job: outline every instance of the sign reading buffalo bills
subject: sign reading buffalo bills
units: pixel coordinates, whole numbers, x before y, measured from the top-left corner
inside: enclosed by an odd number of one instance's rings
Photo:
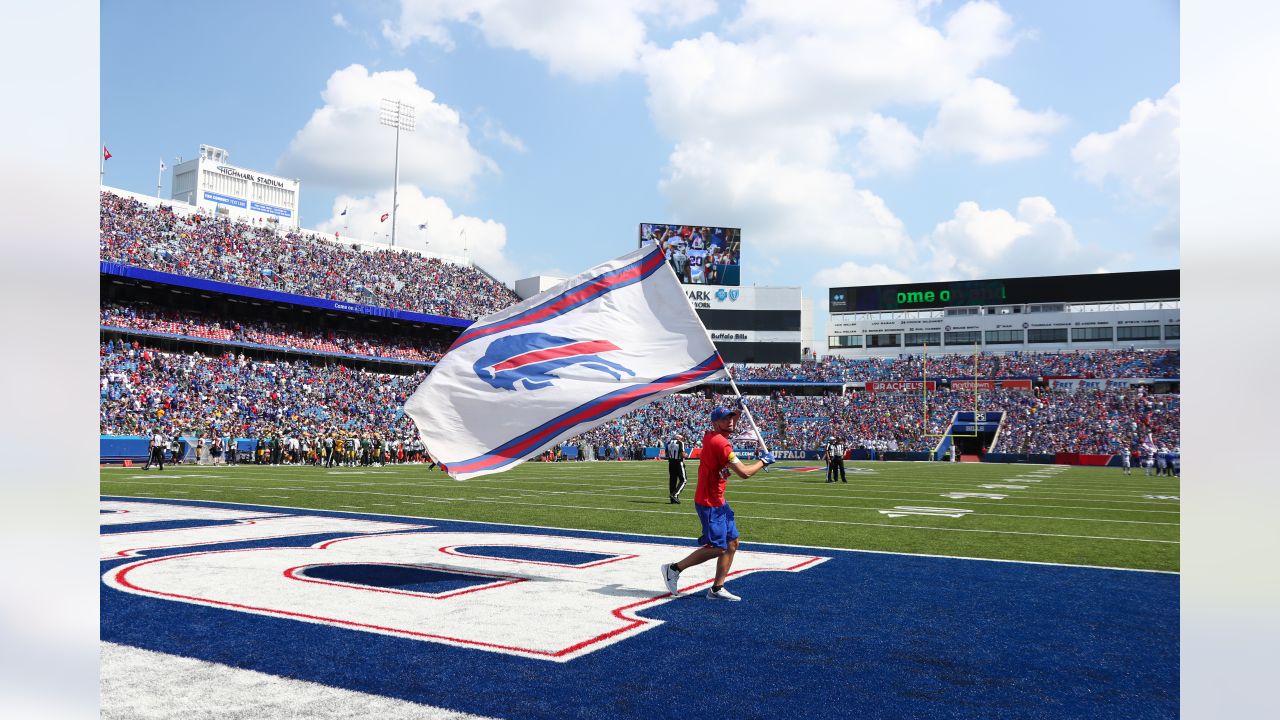
[[[492,343],[486,352],[474,365],[477,376],[497,389],[515,390],[518,382],[527,390],[536,390],[551,386],[556,377],[552,372],[576,365],[608,374],[620,381],[624,375],[634,376],[634,372],[628,368],[601,357],[600,353],[621,350],[618,346],[607,340],[579,340],[540,333],[527,333],[504,337]]]

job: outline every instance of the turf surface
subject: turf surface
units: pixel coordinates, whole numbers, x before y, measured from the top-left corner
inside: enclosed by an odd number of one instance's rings
[[[1141,469],[1126,477],[1120,469],[1030,465],[872,462],[848,464],[848,483],[826,484],[823,473],[787,471],[815,465],[783,462],[769,472],[745,481],[731,480],[727,492],[744,542],[755,542],[1172,571],[1179,570],[1179,478],[1143,476]],[[527,463],[506,473],[460,482],[420,465],[376,467],[169,466],[163,471],[105,467],[100,474],[102,495],[202,500],[674,536],[697,536],[698,524],[692,507],[693,479],[684,491],[682,505],[668,504],[666,462]],[[963,517],[914,514],[891,517],[882,511],[920,513],[931,507]],[[948,497],[954,493],[978,493],[1005,497]],[[696,473],[696,462],[686,465],[691,476]]]

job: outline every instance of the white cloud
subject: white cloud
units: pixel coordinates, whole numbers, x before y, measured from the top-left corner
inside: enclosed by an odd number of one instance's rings
[[[398,99],[415,107],[416,130],[400,135],[399,168],[401,183],[415,183],[441,193],[468,194],[478,176],[488,172],[498,172],[498,165],[471,146],[468,129],[457,111],[436,101],[434,93],[418,85],[416,74],[408,70],[369,73],[365,67],[355,64],[331,74],[322,95],[324,103],[294,137],[277,165],[281,171],[315,184],[350,192],[368,192],[393,185],[396,131],[379,123],[378,112],[382,98]]]
[[[728,225],[741,224],[744,230],[744,254],[758,258],[792,260],[796,251],[811,250],[845,254],[872,254],[900,252],[910,242],[902,224],[875,194],[856,187],[849,175],[824,168],[822,163],[804,162],[808,158],[794,145],[795,152],[757,152],[754,148],[703,141],[680,143],[670,157],[666,177],[660,183],[660,191],[667,197],[673,218],[682,221],[716,223]]]
[[[743,239],[749,245],[755,237],[767,245],[856,255],[891,252],[906,257],[915,253],[902,225],[879,197],[856,184],[854,176],[909,172],[928,150],[941,150],[883,111],[890,107],[957,106],[974,88],[973,75],[986,63],[1009,52],[1015,43],[1010,16],[993,3],[971,2],[960,7],[936,27],[926,15],[932,3],[903,0],[826,0],[816,4],[747,0],[740,16],[722,34],[708,33],[644,53],[640,66],[649,88],[648,106],[659,130],[675,142],[660,188],[676,218],[725,218],[750,230]],[[1001,87],[1007,105],[980,125],[983,158],[1024,147],[1051,115],[1022,110],[1010,91]]]
[[[338,13],[333,15],[331,19],[334,26],[344,29],[348,29],[350,27],[348,22],[341,13]]]
[[[976,202],[961,202],[951,219],[938,224],[922,243],[931,256],[927,263],[933,277],[961,279],[1096,272],[1121,259],[1097,247],[1083,245],[1077,240],[1069,223],[1058,215],[1052,203],[1044,197],[1028,197],[1020,200],[1015,214],[1003,209],[983,210]]]
[[[480,125],[481,134],[487,139],[495,141],[522,154],[527,152],[527,147],[523,140],[504,129],[497,121],[486,117]]]
[[[399,189],[396,237],[396,245],[443,254],[469,257],[488,272],[503,281],[511,283],[520,277],[518,268],[505,257],[507,231],[503,223],[454,213],[442,198],[426,195],[414,184],[402,184]],[[392,190],[388,188],[371,195],[356,196],[341,194],[334,201],[330,218],[316,225],[316,229],[359,241],[390,242],[391,218],[381,222],[380,217],[392,210]],[[423,222],[427,224],[426,231],[418,229]]]
[[[857,147],[856,167],[860,176],[868,177],[884,172],[900,174],[911,170],[919,160],[922,153],[922,142],[905,124],[896,119],[875,114],[863,124],[864,134]]]
[[[526,0],[402,0],[398,20],[383,22],[383,35],[401,50],[422,39],[447,50],[455,47],[450,24],[468,24],[478,28],[491,46],[521,50],[546,63],[551,71],[586,81],[601,79],[634,69],[647,41],[646,19],[665,26],[688,24],[715,11],[713,0],[567,0],[530,2]]]
[[[1072,155],[1082,175],[1092,182],[1103,185],[1109,180],[1116,182],[1124,191],[1147,203],[1176,211],[1179,205],[1180,167],[1180,85],[1175,85],[1159,100],[1144,99],[1132,107],[1127,122],[1111,132],[1088,134],[1073,147]]]
[[[848,260],[836,267],[823,269],[815,273],[811,281],[813,285],[826,288],[853,286],[888,284],[910,282],[911,278],[906,274],[880,263],[867,266]]]
[[[749,2],[725,38],[711,33],[676,42],[669,49],[646,52],[642,65],[649,85],[651,110],[662,131],[674,135],[720,136],[724,133],[765,132],[776,125],[815,124],[840,132],[849,130],[859,119],[890,104],[933,104],[953,93],[984,63],[1007,52],[1012,42],[1002,34],[1012,21],[998,8],[979,2],[984,12],[974,13],[967,4],[956,13],[971,16],[961,37],[954,38],[927,24],[910,3],[887,0],[859,0],[852,2],[829,2],[817,11],[811,3]],[[978,37],[996,38],[979,50]]]
[[[976,78],[960,88],[942,102],[933,125],[925,132],[924,141],[931,149],[969,154],[982,163],[1005,162],[1039,155],[1047,149],[1047,136],[1061,128],[1065,119],[1052,111],[1032,112],[1021,108],[1018,100],[1008,88],[985,78]]]

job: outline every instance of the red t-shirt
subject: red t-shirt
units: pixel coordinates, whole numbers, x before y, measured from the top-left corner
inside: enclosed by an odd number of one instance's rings
[[[728,477],[731,471],[728,466],[737,459],[730,443],[724,436],[711,429],[704,435],[700,457],[697,487],[694,498],[695,503],[704,506],[718,507],[725,504],[724,491]]]

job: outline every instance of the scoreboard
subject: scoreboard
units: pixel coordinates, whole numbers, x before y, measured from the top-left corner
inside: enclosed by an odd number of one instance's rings
[[[1180,298],[1179,270],[1150,271],[1031,277],[833,288],[829,289],[829,312],[835,313],[930,309],[962,306],[1061,303],[1125,302]]]
[[[947,281],[830,288],[827,348],[831,354],[854,357],[885,357],[934,349],[999,352],[1178,347],[1180,339],[1180,271],[1174,270]]]

